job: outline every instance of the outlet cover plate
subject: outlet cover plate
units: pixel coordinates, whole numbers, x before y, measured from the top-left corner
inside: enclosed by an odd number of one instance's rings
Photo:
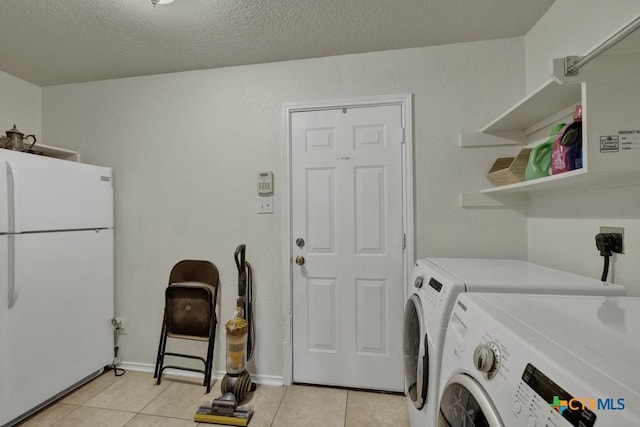
[[[620,254],[624,254],[624,228],[622,227],[602,226],[600,228],[600,233],[617,233],[622,235],[622,245],[621,249]]]
[[[119,327],[119,331],[120,335],[127,335],[128,333],[128,322],[127,318],[123,317],[117,317],[115,318],[116,322],[116,326],[117,324]]]

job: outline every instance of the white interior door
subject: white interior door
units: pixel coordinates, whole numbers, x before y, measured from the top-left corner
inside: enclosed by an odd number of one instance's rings
[[[291,113],[291,188],[293,257],[304,257],[304,265],[293,264],[292,284],[293,312],[293,380],[299,382],[392,390],[403,390],[402,347],[402,328],[404,291],[403,180],[403,147],[402,108],[399,104],[296,112]]]

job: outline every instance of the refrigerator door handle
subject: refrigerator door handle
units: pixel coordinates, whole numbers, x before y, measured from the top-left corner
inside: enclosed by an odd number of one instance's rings
[[[16,268],[17,264],[16,255],[16,236],[11,234],[7,236],[8,238],[8,306],[8,310],[14,307],[17,300],[18,293],[16,287],[17,279],[16,274],[17,270]]]
[[[17,214],[18,210],[17,191],[17,181],[18,177],[15,170],[9,161],[6,161],[7,169],[7,198],[8,229],[9,233],[13,233],[17,232]]]

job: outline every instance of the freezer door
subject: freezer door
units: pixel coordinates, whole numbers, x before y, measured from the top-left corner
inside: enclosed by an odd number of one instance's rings
[[[113,358],[113,333],[111,322],[114,313],[113,274],[113,230],[88,231],[78,231],[26,234],[11,236],[0,236],[0,287],[0,418],[0,426],[23,414],[110,363]],[[15,263],[15,288],[12,305],[9,300],[7,287],[9,265],[7,259]],[[10,238],[16,243],[11,247]]]
[[[107,228],[113,226],[113,186],[111,168],[102,167],[0,149],[0,234],[3,228],[14,233],[49,230],[63,230],[89,228]]]

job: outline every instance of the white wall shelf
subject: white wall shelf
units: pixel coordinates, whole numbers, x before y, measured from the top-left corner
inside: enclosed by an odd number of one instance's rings
[[[41,151],[44,155],[48,157],[52,157],[60,159],[73,161],[80,162],[80,155],[78,152],[61,148],[51,146],[42,144],[36,144],[33,149],[37,151]]]
[[[461,134],[461,146],[468,147],[494,145],[506,145],[509,139],[521,144],[534,144],[542,132],[548,135],[549,128],[571,113],[576,104],[581,104],[583,109],[582,131],[583,135],[583,168],[561,174],[508,185],[483,189],[480,194],[497,198],[495,206],[483,198],[475,198],[468,193],[461,195],[461,206],[472,208],[500,207],[505,204],[503,195],[518,193],[526,196],[622,187],[640,185],[640,111],[637,106],[640,95],[640,79],[601,80],[587,81],[560,84],[554,80],[549,81],[479,131],[483,136]],[[601,144],[609,138],[613,145],[605,147]],[[495,144],[490,143],[490,136],[495,137]]]
[[[563,193],[571,191],[587,191],[599,189],[613,188],[640,185],[640,172],[618,172],[614,171],[608,172],[588,172],[583,169],[579,169],[561,174],[513,184],[481,190],[481,194],[489,195],[498,194],[525,193],[529,195],[552,194]]]
[[[547,122],[549,117],[570,108],[581,101],[581,86],[577,84],[559,84],[554,80],[550,79],[535,91],[530,94],[485,127],[480,132],[500,136],[509,135],[513,138],[526,143],[528,134],[533,133],[538,124]]]

